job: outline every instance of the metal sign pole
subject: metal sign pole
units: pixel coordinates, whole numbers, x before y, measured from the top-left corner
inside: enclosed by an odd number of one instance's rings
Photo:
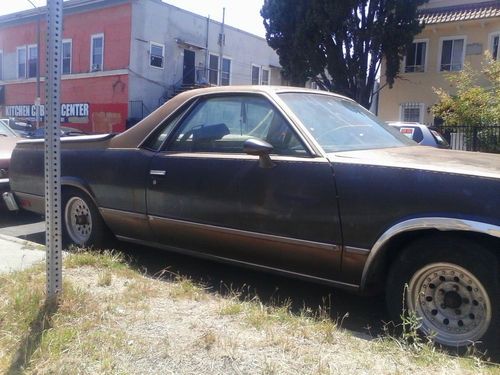
[[[47,113],[45,117],[45,185],[46,219],[46,243],[47,255],[46,259],[47,277],[47,299],[54,299],[62,290],[62,240],[61,231],[62,209],[60,179],[60,65],[62,53],[62,43],[61,36],[63,28],[63,0],[47,0],[47,46],[46,59],[47,63],[46,96]]]

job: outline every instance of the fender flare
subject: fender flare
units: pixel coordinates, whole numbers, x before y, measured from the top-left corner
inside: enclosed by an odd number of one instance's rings
[[[364,265],[360,286],[361,290],[365,289],[368,278],[376,262],[384,253],[385,245],[394,237],[402,233],[416,231],[433,229],[441,231],[450,231],[473,232],[485,234],[493,237],[500,238],[500,226],[495,225],[483,222],[454,218],[437,217],[422,217],[408,220],[398,223],[387,230],[381,235],[373,246]]]
[[[97,207],[97,203],[95,197],[95,196],[89,184],[84,180],[80,178],[76,177],[65,176],[61,178],[61,188],[68,187],[72,187],[80,190],[87,194],[96,206]]]

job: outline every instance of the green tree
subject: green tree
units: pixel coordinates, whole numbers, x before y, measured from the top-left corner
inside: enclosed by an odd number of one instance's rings
[[[308,79],[313,79],[323,88],[340,93],[354,99],[367,108],[371,105],[373,89],[379,71],[382,58],[386,60],[386,81],[390,88],[398,74],[401,60],[414,38],[423,28],[417,17],[417,7],[428,0],[265,0],[261,12],[266,30],[266,40],[279,56],[284,76],[294,85],[303,86]]]
[[[500,124],[500,61],[493,60],[490,54],[486,54],[481,70],[479,71],[472,69],[470,65],[466,64],[463,70],[457,73],[449,73],[446,78],[457,91],[453,95],[443,88],[433,88],[440,101],[432,107],[432,112],[434,116],[442,119],[446,125],[454,126],[459,125],[482,126],[496,124]]]

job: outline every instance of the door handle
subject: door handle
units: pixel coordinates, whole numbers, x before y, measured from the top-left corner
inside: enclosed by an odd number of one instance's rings
[[[150,175],[153,176],[164,176],[166,175],[166,171],[164,170],[150,170]]]

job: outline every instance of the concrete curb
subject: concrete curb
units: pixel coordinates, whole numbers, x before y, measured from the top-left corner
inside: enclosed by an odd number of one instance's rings
[[[23,270],[43,261],[45,260],[46,254],[45,247],[37,243],[1,234],[0,237],[0,274]]]
[[[41,244],[22,239],[2,234],[0,234],[0,240],[3,240],[15,243],[24,246],[26,250],[32,250],[45,251],[45,245],[41,245]]]

